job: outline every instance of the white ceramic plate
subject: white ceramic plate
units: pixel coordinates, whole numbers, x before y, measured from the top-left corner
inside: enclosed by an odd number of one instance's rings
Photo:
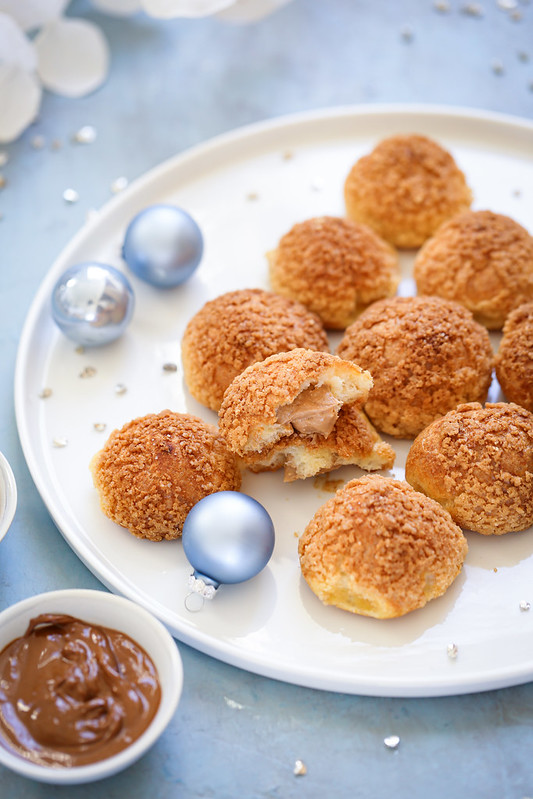
[[[258,577],[242,585],[222,587],[214,601],[197,614],[185,610],[188,567],[180,542],[151,543],[138,540],[103,516],[88,468],[89,459],[103,445],[110,431],[139,415],[168,408],[190,412],[216,423],[216,416],[191,399],[184,385],[180,362],[180,342],[186,321],[208,300],[226,291],[243,287],[268,287],[266,253],[296,221],[322,214],[343,215],[342,183],[353,162],[382,138],[396,132],[419,132],[435,138],[451,151],[466,174],[475,196],[474,206],[508,214],[527,227],[533,213],[533,123],[508,117],[437,107],[377,106],[328,110],[285,118],[238,130],[177,156],[134,183],[79,232],[53,265],[31,307],[21,339],[16,372],[16,410],[21,442],[34,480],[59,530],[80,558],[105,585],[151,610],[177,638],[215,657],[254,672],[303,685],[351,693],[400,696],[446,695],[522,683],[533,678],[533,612],[520,611],[520,601],[533,598],[533,530],[493,539],[469,534],[470,549],[463,572],[444,597],[399,620],[377,621],[321,605],[299,574],[297,538],[314,512],[331,494],[318,482],[283,484],[281,474],[246,475],[242,488],[265,505],[275,522],[277,540],[272,562]],[[159,291],[132,278],[137,301],[133,323],[119,342],[81,354],[57,331],[50,315],[49,299],[54,281],[69,266],[91,258],[124,268],[119,255],[125,228],[136,212],[161,200],[178,204],[197,218],[205,236],[205,255],[199,270],[182,288]],[[412,293],[412,254],[403,254],[402,294]],[[398,461],[391,475],[402,477],[408,444],[394,442]],[[333,477],[348,479],[362,472],[347,467]],[[447,644],[456,642],[459,653],[455,661],[447,657]],[[95,367],[96,375],[84,379],[79,376],[85,366]],[[178,372],[163,372],[165,362],[178,363]],[[489,399],[499,399],[499,387],[494,383]],[[69,441],[64,448],[53,447],[54,438]],[[53,389],[47,400],[38,396],[44,387]],[[127,387],[125,395],[114,392],[119,382]],[[94,423],[106,423],[106,432],[96,432]]]

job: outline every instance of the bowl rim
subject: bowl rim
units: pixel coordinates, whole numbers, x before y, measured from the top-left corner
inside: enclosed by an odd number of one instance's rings
[[[15,513],[17,505],[17,487],[13,471],[7,459],[4,454],[0,451],[0,479],[2,480],[4,489],[3,508],[0,504],[0,541],[5,536],[12,523]]]
[[[165,671],[173,673],[174,679],[163,681],[160,674],[161,701],[156,714],[147,728],[138,739],[117,754],[91,764],[66,768],[41,765],[29,762],[0,743],[0,764],[23,776],[40,782],[52,784],[78,784],[95,781],[114,775],[131,765],[150,749],[170,722],[179,702],[183,686],[183,666],[176,642],[163,624],[153,615],[135,602],[102,589],[60,589],[31,596],[17,602],[0,612],[0,630],[9,623],[21,618],[26,626],[29,618],[47,610],[46,604],[57,601],[87,601],[88,606],[84,621],[91,621],[91,605],[105,606],[111,604],[122,606],[131,617],[133,613],[144,626],[148,625],[153,635],[158,638],[168,662]],[[64,611],[80,618],[80,613],[67,606]],[[120,626],[110,620],[109,628],[120,630]],[[153,652],[147,651],[157,665]],[[123,631],[135,639],[135,633]],[[106,624],[101,621],[93,621],[98,624]],[[0,642],[0,651],[5,647]]]

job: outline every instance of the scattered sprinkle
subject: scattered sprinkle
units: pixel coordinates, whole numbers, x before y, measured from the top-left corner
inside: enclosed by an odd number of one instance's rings
[[[518,198],[521,197],[522,193],[521,189],[514,189],[512,193],[513,196]]]
[[[483,16],[484,12],[482,6],[477,3],[467,3],[461,7],[461,13],[466,14],[464,15],[475,17],[479,17]]]
[[[529,60],[529,55],[527,52],[523,51],[519,51],[517,54],[519,60],[523,63],[527,63]]]
[[[293,151],[290,150],[286,150],[282,155],[283,160],[285,160],[285,161],[293,159],[294,155]]]
[[[451,9],[450,3],[445,0],[435,0],[434,5],[434,9],[440,13],[449,13]]]
[[[232,709],[238,710],[242,710],[246,707],[244,705],[230,698],[225,696],[224,699],[226,705]]]
[[[37,135],[32,138],[31,143],[31,147],[34,149],[38,150],[42,149],[45,145],[45,140],[44,136],[40,135]]]
[[[6,188],[5,187],[7,183],[6,178],[2,175],[0,173],[0,189]]]
[[[324,181],[320,178],[314,178],[311,183],[311,190],[314,191],[318,191],[316,192],[322,191],[322,190],[324,186]]]
[[[82,144],[92,144],[95,140],[97,136],[96,128],[90,125],[83,126],[74,134],[72,138],[74,142]]]
[[[529,601],[525,600],[521,600],[519,604],[520,610],[524,612],[529,611],[531,606]]]
[[[127,392],[127,388],[124,384],[120,383],[115,385],[115,394],[118,395],[123,395]]]
[[[85,348],[83,345],[79,344],[75,349],[75,352],[80,355],[85,353]]]
[[[532,90],[533,92],[533,80],[531,80],[530,82],[529,80],[528,87],[531,92]]]
[[[80,372],[79,377],[83,379],[93,377],[96,373],[96,368],[92,366],[87,366]]]
[[[258,193],[254,192],[249,192],[246,196],[247,201],[257,201],[259,197]]]
[[[458,654],[458,649],[457,644],[456,644],[452,642],[447,645],[447,654],[450,659],[456,659]]]
[[[168,362],[163,365],[163,371],[171,373],[173,372],[177,372],[177,365],[174,363]]]
[[[523,19],[523,15],[521,11],[517,9],[517,10],[512,11],[509,16],[513,21],[518,22],[522,20]]]
[[[52,394],[52,389],[48,387],[44,387],[39,393],[39,398],[44,399],[49,398]]]
[[[57,448],[63,448],[67,446],[68,442],[69,441],[65,438],[55,437],[52,442],[54,447]]]
[[[67,188],[63,193],[63,198],[66,203],[71,204],[77,203],[79,199],[79,195],[76,190],[71,188]]]
[[[498,59],[494,59],[491,64],[491,67],[494,74],[498,75],[502,75],[504,72],[504,66],[502,61]]]
[[[105,430],[107,425],[104,423],[100,422],[96,422],[93,426],[95,431],[100,432],[106,431]]]
[[[384,738],[384,745],[389,749],[393,750],[397,749],[400,743],[400,738],[396,735],[392,735]]]
[[[114,194],[120,193],[122,191],[127,187],[129,182],[127,178],[122,176],[115,179],[111,184],[111,192]]]
[[[508,11],[517,8],[518,4],[517,0],[497,0],[497,4],[500,9]]]
[[[403,41],[407,43],[411,42],[413,40],[414,34],[412,28],[409,26],[404,26],[401,30],[400,34]]]
[[[302,760],[298,759],[295,762],[293,772],[295,776],[305,776],[307,773],[307,768],[305,764]]]
[[[57,151],[61,149],[63,145],[62,141],[59,139],[54,139],[51,143],[51,148],[53,151]]]
[[[5,166],[8,162],[9,158],[8,153],[5,151],[0,151],[0,167],[1,167]]]

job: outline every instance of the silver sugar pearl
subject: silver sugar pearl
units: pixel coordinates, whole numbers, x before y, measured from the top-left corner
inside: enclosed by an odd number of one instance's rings
[[[127,387],[123,384],[119,383],[115,385],[115,394],[121,396],[119,395],[124,395],[127,391]]]
[[[399,736],[395,735],[392,735],[385,737],[383,742],[386,747],[393,750],[398,748],[399,744],[400,744],[400,740]]]
[[[524,612],[529,611],[531,606],[529,601],[525,600],[521,600],[519,604],[520,610]]]
[[[76,189],[68,188],[64,190],[63,195],[62,195],[65,202],[69,204],[74,204],[79,201],[79,195]]]
[[[129,182],[127,178],[122,176],[115,179],[112,183],[110,188],[112,193],[115,194],[119,193],[127,187]]]
[[[77,143],[84,144],[90,144],[94,142],[96,138],[97,134],[96,128],[90,125],[85,125],[80,128],[73,136],[73,140]]]
[[[452,642],[447,645],[447,654],[450,659],[456,659],[458,654],[458,648],[456,644]]]
[[[293,774],[296,776],[305,776],[307,773],[307,768],[305,764],[302,760],[298,759],[294,763]]]

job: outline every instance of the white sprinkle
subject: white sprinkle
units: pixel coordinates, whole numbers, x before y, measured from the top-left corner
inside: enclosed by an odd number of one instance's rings
[[[53,446],[56,448],[63,448],[67,446],[68,442],[67,438],[63,438],[55,437],[53,440]]]
[[[529,611],[531,606],[529,601],[525,600],[521,600],[519,604],[520,610],[524,612]]]
[[[483,9],[480,4],[474,3],[467,3],[461,8],[461,12],[465,14],[465,15],[479,17],[483,16]]]
[[[226,705],[232,709],[238,710],[242,710],[246,707],[245,706],[225,696],[224,699]]]
[[[93,377],[96,373],[96,368],[92,366],[87,366],[80,372],[79,377],[83,379]]]
[[[497,0],[497,4],[500,9],[505,10],[511,10],[516,9],[518,5],[517,0]]]
[[[94,426],[95,431],[100,432],[101,432],[105,431],[106,427],[106,424],[101,422],[96,422],[98,423],[94,423],[93,428]]]
[[[75,189],[69,188],[63,192],[63,198],[66,203],[71,204],[78,202],[79,198],[78,192]]]
[[[89,125],[85,125],[78,130],[73,136],[73,140],[77,143],[84,144],[90,144],[94,142],[96,138],[97,134],[96,130],[93,126]]]
[[[9,158],[8,153],[5,151],[0,151],[0,167],[1,167],[5,166],[8,162]]]
[[[47,387],[42,389],[39,393],[39,398],[44,399],[49,398],[52,394],[52,389],[51,389]]]
[[[447,649],[447,654],[450,659],[456,659],[458,654],[458,648],[456,644],[452,642],[448,644]]]
[[[40,135],[37,135],[32,138],[31,143],[32,148],[38,150],[43,148],[45,144],[45,140],[44,136]]]
[[[383,742],[385,746],[389,749],[397,749],[400,743],[400,738],[396,735],[392,735],[385,738]]]
[[[122,176],[115,179],[112,183],[110,188],[112,193],[115,194],[119,193],[125,189],[128,185],[128,178]]]
[[[115,385],[115,393],[118,395],[122,395],[126,393],[127,389],[125,385],[121,383]]]
[[[305,764],[302,760],[298,759],[295,762],[293,772],[295,776],[305,776],[307,773],[307,768]]]

